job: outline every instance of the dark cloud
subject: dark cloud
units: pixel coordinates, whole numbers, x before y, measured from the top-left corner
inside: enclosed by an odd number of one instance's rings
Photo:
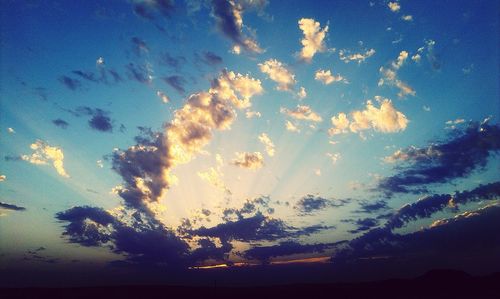
[[[269,212],[269,206],[270,200],[269,196],[261,196],[250,200],[246,200],[246,201],[240,209],[232,208],[227,208],[223,210],[223,215],[222,219],[225,221],[235,220],[244,218],[244,215],[253,214],[261,210]]]
[[[362,219],[356,219],[358,220],[351,219],[343,220],[341,221],[346,222],[353,223],[356,227],[357,228],[353,230],[349,230],[349,232],[354,234],[357,233],[369,230],[379,225],[379,220],[375,218],[364,218]]]
[[[84,115],[86,116],[90,116],[88,123],[91,128],[98,131],[105,132],[113,132],[113,120],[109,116],[110,112],[97,108],[93,108],[85,106],[81,106],[73,110],[64,110],[77,117]]]
[[[186,81],[183,77],[175,75],[174,76],[170,76],[163,78],[164,81],[173,88],[181,94],[182,94],[185,92],[184,85],[186,82]]]
[[[500,127],[497,125],[489,125],[486,121],[481,124],[471,122],[467,127],[461,130],[454,130],[446,141],[433,144],[425,149],[417,149],[413,147],[395,153],[390,159],[397,162],[402,162],[402,165],[395,168],[397,172],[392,176],[381,179],[376,189],[383,192],[388,196],[392,196],[395,193],[417,193],[426,192],[429,185],[449,182],[457,178],[463,178],[468,176],[475,171],[484,169],[491,155],[500,151]]]
[[[52,120],[52,123],[57,126],[63,129],[65,129],[70,125],[67,122],[59,118],[58,119]]]
[[[110,156],[112,164],[112,169],[120,175],[125,183],[124,189],[118,191],[119,196],[123,198],[127,206],[143,210],[148,210],[144,202],[146,200],[157,201],[164,189],[168,187],[166,176],[164,169],[168,169],[171,165],[169,147],[166,139],[163,133],[157,132],[153,132],[150,128],[140,128],[141,134],[135,138],[137,145],[130,148],[124,151],[116,151]],[[148,195],[138,184],[137,177],[143,178],[145,183],[149,191]]]
[[[168,66],[176,70],[180,70],[180,69],[187,61],[187,59],[183,56],[171,56],[169,53],[165,52],[161,54],[159,62],[164,65]]]
[[[48,93],[46,88],[41,87],[37,87],[33,89],[33,93],[38,96],[41,100],[46,101],[48,100]]]
[[[223,59],[219,56],[214,53],[209,51],[204,51],[201,58],[201,61],[208,65],[213,66],[215,66],[221,64],[223,61]]]
[[[265,263],[269,262],[269,259],[273,257],[285,256],[295,254],[322,252],[329,247],[329,244],[302,244],[295,241],[284,241],[286,242],[281,242],[277,245],[267,246],[254,247],[244,252],[243,256],[248,259],[253,259],[261,261]]]
[[[294,208],[298,210],[300,214],[304,215],[311,214],[317,211],[332,207],[339,207],[344,205],[350,202],[350,199],[328,199],[317,196],[311,195],[309,194],[300,199],[296,204]]]
[[[211,0],[212,13],[216,21],[216,25],[219,31],[236,45],[249,52],[259,52],[261,51],[253,40],[244,34],[242,30],[243,26],[240,22],[244,9],[253,8],[255,5],[248,1]]]
[[[403,206],[395,213],[391,216],[386,224],[386,227],[391,229],[403,227],[407,223],[422,218],[429,218],[435,213],[442,210],[447,207],[454,209],[458,209],[458,205],[464,204],[481,200],[491,200],[498,199],[500,195],[500,181],[480,186],[469,191],[457,192],[452,195],[448,194],[434,195],[424,197],[418,200],[417,202]]]
[[[128,73],[129,79],[135,80],[140,83],[147,84],[151,83],[151,78],[150,71],[147,66],[141,65],[137,65],[133,63],[130,63],[126,65],[126,66]]]
[[[67,76],[61,76],[60,78],[59,76],[59,81],[68,88],[74,91],[81,88],[81,83],[78,79],[74,79]]]
[[[87,81],[94,83],[100,83],[108,85],[115,84],[123,81],[119,73],[112,69],[108,69],[103,65],[98,66],[98,74],[91,71],[77,70],[72,71],[72,74],[77,76]]]
[[[63,234],[69,237],[70,242],[77,243],[86,246],[108,246],[116,253],[126,254],[126,262],[141,265],[155,265],[157,264],[170,266],[184,263],[187,254],[188,246],[185,242],[180,239],[170,230],[166,228],[159,222],[136,211],[130,218],[123,222],[119,218],[100,208],[84,206],[85,207],[75,207],[65,211],[56,214],[56,218],[62,222],[69,222],[64,226],[65,230]]]
[[[356,212],[363,213],[371,213],[380,212],[378,211],[389,209],[389,208],[386,201],[383,200],[379,200],[374,202],[364,201],[362,201],[358,204],[360,205],[360,209],[356,210]]]
[[[18,206],[13,204],[9,204],[4,202],[0,202],[0,209],[4,209],[16,211],[24,211],[27,209],[24,207]],[[7,160],[7,157],[6,158]]]
[[[133,10],[137,15],[146,19],[151,20],[156,19],[157,15],[161,15],[165,17],[170,17],[175,10],[174,0],[140,0],[134,2]]]
[[[131,42],[133,46],[134,53],[136,53],[139,57],[142,53],[143,52],[149,52],[149,48],[145,41],[141,39],[138,37],[132,37],[131,40]]]
[[[73,74],[77,75],[86,80],[97,83],[99,80],[93,72],[89,72],[78,70],[76,70],[72,72]]]
[[[497,205],[466,213],[444,221],[440,221],[428,228],[404,235],[394,234],[388,228],[375,228],[362,236],[351,241],[346,249],[339,251],[333,256],[332,261],[339,264],[373,260],[383,258],[388,261],[394,261],[401,265],[407,263],[411,260],[421,264],[426,264],[429,268],[442,264],[445,260],[448,267],[460,265],[464,259],[477,259],[486,258],[491,262],[490,256],[500,249],[500,236],[497,231],[500,226],[500,206]]]

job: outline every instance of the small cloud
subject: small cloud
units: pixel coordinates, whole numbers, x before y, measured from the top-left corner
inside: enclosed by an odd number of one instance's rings
[[[313,19],[303,18],[298,21],[299,27],[302,31],[304,36],[301,41],[303,47],[298,55],[300,59],[306,62],[311,62],[314,55],[318,52],[323,52],[327,49],[324,43],[324,40],[328,31],[328,25],[321,29],[321,24]]]
[[[9,134],[13,134],[16,133],[14,129],[10,127],[8,129],[7,127],[7,131]]]
[[[261,117],[261,113],[257,111],[251,111],[249,110],[245,112],[245,114],[246,118],[250,119],[251,118],[259,118]]]
[[[307,93],[304,87],[300,87],[298,94],[297,92],[297,97],[301,100],[307,97]]]
[[[221,64],[223,61],[223,59],[219,56],[214,53],[209,51],[204,51],[202,57],[202,61],[206,64],[211,66],[215,66]]]
[[[337,161],[341,158],[341,154],[339,153],[327,153],[326,155],[331,159],[332,163],[332,164],[336,164]]]
[[[391,11],[396,13],[400,11],[400,7],[401,8],[399,3],[397,2],[390,2],[389,1],[388,6]]]
[[[269,137],[266,133],[263,133],[259,135],[258,138],[261,143],[265,145],[266,150],[267,154],[271,157],[274,156],[275,152],[275,147],[273,143]]]
[[[251,153],[247,152],[237,152],[236,154],[236,158],[232,160],[232,164],[243,168],[254,169],[258,169],[264,166],[264,162],[262,154],[259,152],[255,152]]]
[[[304,105],[298,105],[295,109],[291,110],[287,109],[288,108],[281,107],[280,112],[298,120],[303,120],[315,122],[321,122],[322,118],[308,106]]]
[[[104,58],[103,57],[99,57],[96,61],[96,65],[97,67],[104,66],[105,64]]]
[[[67,122],[59,118],[58,119],[52,120],[52,123],[57,126],[63,129],[65,129],[70,125]]]
[[[321,176],[322,172],[321,174],[321,169],[316,169],[315,168],[314,173],[316,176]]]
[[[44,141],[38,140],[30,146],[33,151],[32,155],[24,155],[20,156],[20,159],[28,162],[33,164],[42,165],[46,164],[51,161],[58,174],[64,177],[69,177],[65,170],[63,165],[64,155],[62,149],[58,147],[54,147],[49,145]]]
[[[99,168],[103,168],[104,167],[103,162],[102,160],[98,160],[97,159],[96,164]]]
[[[332,75],[330,70],[325,71],[320,69],[321,70],[316,71],[315,76],[315,80],[319,81],[326,85],[328,85],[334,82],[339,82],[348,83],[348,81],[343,77],[339,74],[336,76]]]
[[[186,84],[186,80],[182,76],[172,75],[174,76],[170,76],[163,78],[164,81],[173,88],[181,94],[185,93],[184,84]]]
[[[431,108],[428,106],[425,105],[422,107],[424,111],[429,112],[431,111]]]
[[[81,88],[81,83],[79,80],[71,78],[67,76],[62,76],[60,77],[59,78],[59,82],[60,82],[68,88],[74,91]]]
[[[0,182],[2,182],[6,180],[7,179],[6,175],[0,175]]]
[[[157,91],[156,94],[161,100],[162,102],[166,104],[166,103],[170,102],[170,100],[168,96],[163,92],[161,91]]]
[[[259,68],[263,73],[267,74],[270,79],[278,83],[277,90],[286,91],[293,90],[295,83],[296,85],[295,75],[281,62],[275,59],[270,59],[262,63],[258,64]]]
[[[352,61],[356,61],[359,64],[363,62],[367,59],[372,56],[376,53],[375,49],[370,49],[363,53],[357,53],[349,54],[347,50],[339,50],[339,58],[346,63],[348,63]]]
[[[413,16],[411,15],[405,15],[401,17],[402,20],[410,22],[413,21]]]
[[[300,130],[295,124],[288,120],[285,123],[285,127],[287,131],[299,133],[300,131]]]
[[[24,207],[18,206],[13,204],[9,204],[4,202],[0,202],[0,209],[10,210],[15,211],[24,211],[27,209]]]

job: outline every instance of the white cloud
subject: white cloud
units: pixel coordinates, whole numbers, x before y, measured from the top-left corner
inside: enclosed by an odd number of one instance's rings
[[[246,152],[236,152],[236,158],[232,160],[232,164],[243,168],[254,169],[258,169],[264,166],[263,155],[259,152],[252,152],[254,153]]]
[[[99,168],[103,168],[104,167],[103,162],[102,160],[98,160],[97,159],[96,164]]]
[[[339,53],[339,58],[346,63],[348,63],[352,61],[356,61],[359,64],[363,62],[368,58],[374,55],[377,52],[373,49],[369,49],[364,53],[360,53],[348,54],[348,50],[340,50]]]
[[[411,15],[404,15],[403,17],[402,15],[402,20],[410,22],[413,21],[413,16]]]
[[[397,2],[389,2],[388,5],[389,9],[393,12],[399,12],[401,7],[399,6],[401,5]]]
[[[330,158],[333,164],[337,164],[335,163],[341,158],[341,154],[339,153],[327,153],[326,155]]]
[[[419,63],[421,60],[421,55],[417,53],[416,54],[411,57],[411,58],[414,62]]]
[[[261,113],[257,111],[251,111],[249,110],[245,112],[245,114],[246,118],[250,119],[251,118],[259,118],[261,117]]]
[[[429,112],[431,111],[431,108],[428,106],[424,105],[423,108],[424,111]]]
[[[321,169],[315,169],[314,172],[315,175],[317,176],[321,176]]]
[[[269,137],[266,133],[263,133],[259,135],[258,138],[261,143],[265,145],[265,148],[268,155],[272,157],[275,153],[275,147],[273,143]]]
[[[30,148],[34,151],[31,155],[22,155],[21,158],[23,160],[33,164],[42,165],[46,164],[51,160],[53,166],[56,170],[58,174],[64,177],[69,177],[65,170],[63,165],[64,155],[62,149],[57,147],[49,146],[46,142],[38,139],[35,143],[31,144]]]
[[[171,101],[170,100],[168,96],[163,92],[161,91],[157,91],[156,94],[162,101],[163,103],[167,103]]]
[[[406,51],[401,51],[396,60],[391,62],[390,67],[386,68],[380,67],[379,71],[383,77],[379,79],[378,85],[381,86],[386,83],[398,87],[400,91],[398,94],[399,97],[403,97],[409,95],[415,96],[416,94],[415,90],[410,86],[406,83],[398,79],[397,75],[397,71],[402,67],[409,56],[409,53]]]
[[[5,176],[7,175],[0,175],[0,182],[1,182],[5,181],[7,177]]]
[[[324,52],[326,48],[324,42],[324,40],[328,31],[328,25],[321,29],[320,23],[312,19],[303,18],[298,21],[299,27],[302,31],[304,36],[301,42],[303,47],[299,53],[299,57],[306,62],[310,62],[315,54],[318,52]]]
[[[299,133],[300,131],[300,130],[295,124],[290,121],[287,120],[285,123],[285,127],[287,131]]]
[[[337,76],[332,75],[330,70],[324,71],[326,70],[321,70],[316,71],[315,76],[315,80],[319,81],[326,85],[328,85],[334,82],[339,82],[348,83],[348,81],[343,77],[339,74],[337,74]]]
[[[298,98],[301,100],[307,97],[307,93],[304,87],[300,87],[300,89],[298,93],[297,94]]]
[[[350,113],[350,119],[347,118],[346,114],[340,113],[336,116],[332,117],[332,128],[329,129],[329,134],[333,135],[347,132],[347,125],[350,132],[356,133],[370,129],[384,133],[395,133],[406,129],[408,121],[405,115],[399,111],[396,110],[389,99],[384,99],[380,101],[380,107],[378,108],[373,105],[372,101],[367,101],[366,108],[363,110],[356,110]]]
[[[304,105],[298,105],[295,109],[291,110],[281,107],[280,112],[298,120],[304,120],[316,122],[321,122],[322,118],[308,106]]]
[[[13,128],[9,127],[8,129],[7,127],[7,132],[11,134],[14,134],[15,132],[15,130]]]
[[[277,90],[288,91],[292,90],[296,83],[295,79],[295,75],[289,70],[287,68],[284,64],[275,59],[269,59],[263,63],[257,64],[262,72],[268,75],[269,78],[277,83],[278,83]]]

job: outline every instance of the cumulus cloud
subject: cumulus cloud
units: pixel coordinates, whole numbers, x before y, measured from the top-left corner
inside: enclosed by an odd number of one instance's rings
[[[233,42],[233,53],[240,54],[242,49],[250,53],[262,53],[263,51],[254,38],[249,36],[243,32],[244,25],[243,22],[243,16],[244,10],[252,7],[251,2],[223,0],[211,0],[212,14],[216,21],[217,28],[222,34]]]
[[[278,84],[277,90],[288,91],[292,91],[296,83],[295,76],[286,66],[286,65],[279,61],[275,59],[270,59],[262,63],[258,64],[259,68],[263,73],[267,74],[270,79],[274,81]]]
[[[303,18],[298,21],[299,27],[302,31],[304,36],[301,41],[303,47],[299,54],[300,59],[307,62],[311,62],[314,55],[318,52],[325,52],[326,48],[324,40],[328,31],[328,26],[325,26],[322,30],[320,23],[312,19],[307,18]]]
[[[10,210],[15,211],[24,211],[27,209],[24,207],[18,206],[16,205],[3,202],[0,202],[0,209]]]
[[[239,167],[251,169],[258,169],[264,166],[264,160],[262,154],[259,152],[252,152],[254,153],[246,152],[236,152],[236,158],[232,160],[232,164]]]
[[[245,114],[246,118],[250,119],[251,118],[259,118],[261,117],[261,113],[257,111],[251,111],[249,110],[245,112]]]
[[[490,125],[486,122],[480,123],[471,122],[467,127],[455,130],[453,134],[449,135],[448,139],[440,142],[434,142],[427,147],[423,148],[410,147],[396,152],[390,156],[384,159],[389,162],[402,162],[404,167],[396,167],[396,174],[381,179],[378,183],[377,189],[390,196],[394,193],[418,193],[427,191],[428,185],[448,182],[457,178],[467,177],[476,170],[483,169],[486,165],[490,156],[500,151],[500,127],[496,125]]]
[[[69,176],[64,168],[63,159],[64,161],[64,155],[62,149],[54,146],[50,146],[47,142],[40,140],[36,140],[30,147],[34,152],[30,155],[21,155],[20,159],[36,165],[45,165],[51,162],[53,166],[56,170],[58,174],[64,177],[69,177]]]
[[[350,54],[349,51],[345,50],[341,49],[343,50],[339,50],[339,58],[346,63],[348,63],[354,61],[358,63],[359,64],[363,62],[367,59],[375,54],[377,52],[373,49],[370,49],[365,51],[365,53],[354,53]]]
[[[297,97],[301,100],[306,98],[307,97],[307,93],[304,87],[300,87],[299,91],[297,93]]]
[[[123,179],[125,183],[123,187],[116,189],[117,194],[123,198],[126,206],[139,209],[154,214],[151,209],[151,204],[156,204],[174,180],[170,170],[177,165],[187,163],[207,145],[211,139],[214,130],[224,130],[229,129],[236,115],[235,109],[242,109],[250,106],[252,97],[262,92],[260,81],[240,74],[223,70],[219,77],[213,80],[209,90],[190,95],[183,107],[175,111],[171,122],[165,125],[165,132],[154,132],[150,129],[141,128],[141,134],[136,137],[136,144],[125,150],[116,150],[111,156],[113,168]]]
[[[399,6],[401,5],[397,2],[389,2],[388,5],[389,9],[393,12],[399,12],[401,7]]]
[[[315,80],[322,82],[323,84],[328,85],[334,82],[339,82],[348,83],[348,81],[338,73],[336,76],[332,75],[330,70],[325,71],[320,69],[316,71],[315,76]]]
[[[322,117],[312,110],[309,106],[305,105],[298,105],[296,108],[291,110],[287,108],[282,107],[280,108],[280,112],[298,120],[303,120],[315,122],[320,122],[322,121]]]
[[[259,141],[265,146],[265,147],[267,154],[272,157],[275,153],[275,148],[274,144],[267,134],[265,133],[263,133],[258,136]]]
[[[370,129],[384,133],[393,133],[405,130],[407,126],[408,121],[405,115],[395,109],[390,99],[379,99],[380,105],[378,109],[371,100],[367,101],[365,110],[356,110],[350,113],[350,120],[345,113],[339,113],[338,115],[331,118],[332,128],[329,129],[329,134],[334,135],[348,132],[348,130],[355,133]]]
[[[79,117],[83,115],[91,117],[88,121],[88,124],[91,129],[102,132],[113,132],[113,120],[109,117],[110,112],[108,111],[97,108],[93,108],[85,106],[80,106],[74,110],[68,110],[68,112],[75,116]]]
[[[350,199],[329,199],[318,196],[313,195],[309,194],[298,200],[294,207],[301,215],[309,215],[321,210],[328,208],[334,208],[343,206],[351,201]]]
[[[387,83],[387,84],[395,86],[400,90],[398,94],[399,97],[404,97],[408,95],[416,96],[415,90],[410,86],[406,83],[400,80],[397,76],[397,71],[402,67],[409,56],[409,53],[406,51],[401,51],[396,60],[391,62],[390,67],[384,68],[385,67],[380,67],[379,71],[382,76],[378,83],[379,86],[381,86]]]

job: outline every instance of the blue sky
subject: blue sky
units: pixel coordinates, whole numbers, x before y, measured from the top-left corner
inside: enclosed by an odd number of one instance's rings
[[[0,267],[4,271],[37,267],[52,268],[88,262],[102,268],[116,261],[132,266],[180,265],[184,268],[239,263],[248,265],[317,258],[334,263],[377,255],[390,256],[389,249],[375,246],[392,237],[410,254],[414,248],[426,248],[408,241],[464,224],[469,212],[486,223],[499,209],[499,60],[498,4],[494,1],[291,1],[179,1],[4,1],[1,14],[1,146],[0,231]],[[357,247],[360,241],[377,249],[369,253]],[[457,259],[452,265],[467,268]],[[378,232],[384,234],[378,239],[371,239]],[[477,224],[477,231],[488,232]]]

